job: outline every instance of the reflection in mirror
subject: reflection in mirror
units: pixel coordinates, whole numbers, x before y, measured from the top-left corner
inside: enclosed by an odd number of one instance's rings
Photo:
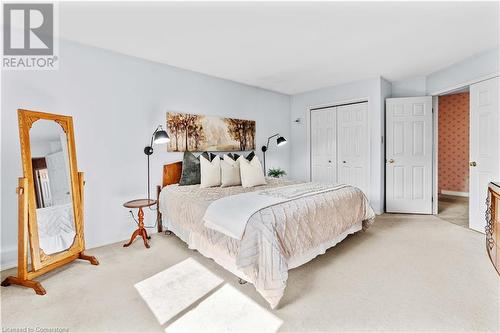
[[[67,250],[73,244],[76,233],[75,228],[73,204],[72,198],[69,159],[66,135],[61,126],[54,121],[42,119],[34,122],[30,130],[30,143],[36,205],[36,217],[40,248],[47,255]]]

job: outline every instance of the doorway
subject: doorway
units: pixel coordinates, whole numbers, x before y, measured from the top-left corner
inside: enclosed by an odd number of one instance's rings
[[[460,226],[469,228],[469,151],[470,133],[469,129],[470,119],[470,104],[469,87],[438,96],[438,119],[437,123],[438,139],[438,154],[437,158],[438,176],[438,211],[437,216],[442,219]]]
[[[428,96],[396,98],[386,98],[386,175],[385,194],[386,212],[395,213],[438,214],[439,188],[438,162],[439,158],[439,96],[468,92],[456,88],[432,93]],[[462,85],[468,89],[469,120],[462,118],[461,122],[469,125],[468,134],[461,133],[461,137],[469,140],[462,147],[467,147],[468,163],[468,172],[463,173],[458,179],[465,187],[458,190],[441,187],[441,208],[442,214],[448,208],[447,212],[456,217],[461,216],[461,222],[452,217],[450,219],[471,229],[484,233],[486,223],[485,218],[488,183],[500,178],[500,105],[500,80],[498,75],[490,78]],[[450,139],[453,144],[458,140],[457,135],[451,134]],[[457,120],[442,121],[446,124],[456,125]],[[467,157],[461,159],[460,165],[465,168]],[[441,172],[448,171],[450,167],[442,167]],[[468,202],[468,213],[463,214]],[[444,196],[452,194],[452,198]]]
[[[432,96],[423,96],[421,97],[391,98],[386,99],[386,191],[386,212],[394,213],[432,214],[433,204],[433,140],[432,136],[433,124]]]
[[[500,125],[499,88],[500,79],[495,77],[468,85],[469,93],[469,128],[468,135],[469,139],[468,187],[468,215],[468,223],[466,227],[484,233],[486,223],[485,218],[488,183],[500,178],[500,133],[498,129]],[[434,99],[437,110],[436,120],[439,128],[439,119],[440,109],[438,99],[447,93],[438,93]],[[438,191],[439,179],[436,179],[434,197],[439,198]],[[438,207],[439,201],[435,201],[434,213],[439,214]],[[434,175],[439,178],[438,166],[436,162]],[[434,135],[438,137],[435,142],[439,142],[439,134],[436,130]],[[439,152],[435,155],[437,162]],[[459,204],[454,207],[465,207]],[[460,92],[456,90],[452,93]]]

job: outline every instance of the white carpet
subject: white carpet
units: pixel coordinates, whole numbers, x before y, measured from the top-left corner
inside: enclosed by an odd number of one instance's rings
[[[192,311],[209,301],[223,285],[230,285],[264,309],[283,321],[278,332],[336,332],[369,331],[470,332],[499,331],[499,279],[486,254],[484,235],[430,216],[394,215],[378,216],[374,225],[366,231],[350,236],[332,249],[303,266],[290,271],[287,289],[279,307],[273,312],[251,284],[239,285],[236,277],[210,260],[191,250],[175,236],[152,234],[151,249],[146,249],[138,240],[126,249],[119,243],[88,251],[99,259],[101,265],[93,266],[82,260],[37,278],[48,292],[45,296],[36,296],[32,290],[15,286],[1,288],[1,328],[29,327],[34,328],[67,328],[71,331],[156,332],[163,332]],[[194,260],[225,282],[162,325],[133,285],[187,260]],[[2,277],[15,273],[15,268],[1,273]],[[218,303],[215,309],[233,310]],[[196,315],[206,319],[208,316],[204,310]]]
[[[230,285],[226,284],[199,304],[199,305],[177,320],[165,329],[165,332],[170,333],[209,332],[248,332],[271,333],[277,332],[283,321],[269,311],[265,309]]]
[[[223,282],[223,280],[215,275],[193,259],[189,258],[136,284],[135,287],[157,319],[162,326],[165,323],[200,299]]]

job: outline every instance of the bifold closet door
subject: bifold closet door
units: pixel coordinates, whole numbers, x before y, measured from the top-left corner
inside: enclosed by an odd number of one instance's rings
[[[328,108],[311,111],[311,177],[312,181],[321,182],[328,182],[337,183],[337,147],[336,124],[336,107]]]
[[[367,103],[358,103],[356,104],[347,105],[337,107],[337,126],[338,130],[337,134],[338,146],[338,182],[351,185],[360,188],[367,196],[369,192],[369,146],[367,122]]]

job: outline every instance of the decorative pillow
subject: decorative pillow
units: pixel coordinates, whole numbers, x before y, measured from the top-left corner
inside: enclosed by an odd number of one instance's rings
[[[229,153],[226,155],[232,159],[232,160],[236,161],[240,156],[239,154],[233,153],[235,154],[231,153]]]
[[[212,161],[217,155],[212,153],[206,152],[204,152],[200,155],[204,157],[209,161]]]
[[[251,187],[261,185],[265,185],[266,183],[265,177],[263,171],[262,166],[257,156],[256,157],[254,153],[254,156],[250,162],[242,156],[237,160],[240,162],[240,166],[241,182],[243,187]]]
[[[179,184],[179,186],[200,184],[201,177],[200,168],[200,160],[195,155],[190,152],[185,152],[183,158],[181,177]]]
[[[221,187],[225,187],[232,186],[241,185],[241,181],[239,161],[235,161],[228,153],[228,155],[224,155],[221,161]]]
[[[248,161],[252,161],[255,156],[256,156],[253,150],[252,152],[251,152],[245,157]]]
[[[203,188],[212,187],[221,185],[221,161],[219,156],[215,156],[210,162],[203,154],[200,157],[201,174],[201,178],[200,187]]]

